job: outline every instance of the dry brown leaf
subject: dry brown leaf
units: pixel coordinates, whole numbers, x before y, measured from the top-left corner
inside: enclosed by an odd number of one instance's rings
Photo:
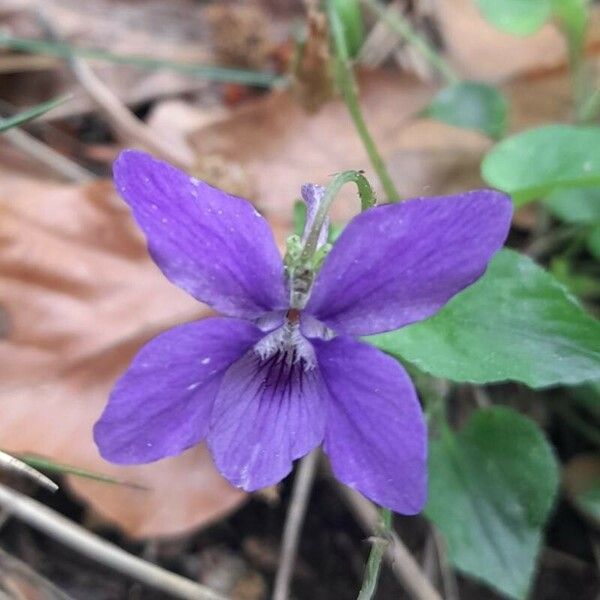
[[[474,0],[440,0],[434,4],[434,13],[448,52],[455,65],[465,78],[493,81],[500,81],[528,72],[550,69],[566,65],[567,59],[564,39],[554,25],[548,24],[535,34],[527,37],[517,37],[499,31],[485,20],[481,15]],[[592,13],[592,19],[589,36],[592,46],[600,41],[600,11],[596,9]]]
[[[280,215],[288,213],[293,201],[299,194],[301,184],[310,181],[323,184],[328,182],[332,174],[345,169],[364,169],[372,182],[376,181],[365,152],[343,102],[339,98],[329,102],[316,114],[308,114],[294,100],[289,91],[271,93],[233,112],[230,118],[199,130],[190,140],[202,156],[216,155],[243,167],[253,184],[253,199],[270,213]],[[398,150],[400,137],[410,118],[425,106],[434,89],[412,78],[379,71],[365,74],[361,79],[362,104],[368,124],[379,148],[386,155]],[[357,203],[340,200],[333,206],[338,216],[347,217],[356,212]],[[414,192],[414,185],[409,183],[409,174],[396,170],[392,174],[403,193]]]
[[[8,320],[8,337],[0,342],[1,396],[4,414],[0,423],[0,446],[12,452],[32,452],[149,487],[146,491],[72,478],[69,484],[103,516],[117,523],[132,536],[172,535],[220,517],[240,504],[245,496],[228,485],[215,470],[207,450],[199,446],[181,456],[142,467],[118,467],[102,461],[92,441],[92,427],[107,400],[109,389],[140,345],[154,335],[172,325],[208,315],[208,310],[169,283],[148,258],[143,240],[133,224],[125,204],[116,199],[111,184],[104,182],[84,187],[31,183],[18,194],[0,197],[0,298]]]
[[[338,98],[328,103],[316,114],[308,114],[294,100],[289,91],[271,93],[231,112],[230,117],[199,129],[189,139],[202,158],[215,157],[223,164],[233,165],[247,174],[248,183],[245,192],[236,187],[235,191],[253,199],[272,214],[287,215],[302,183],[308,181],[326,184],[334,173],[347,169],[363,169],[383,199],[376,177],[343,102]],[[360,78],[361,104],[369,129],[387,163],[393,180],[404,197],[450,193],[481,186],[480,165],[482,158],[493,143],[481,134],[415,116],[428,104],[438,88],[418,81],[414,78],[384,71],[364,72]],[[571,110],[571,92],[568,74],[561,72],[516,80],[504,86],[503,90],[509,98],[511,131],[515,131],[549,122],[568,120]],[[333,206],[335,218],[346,219],[356,213],[355,191],[348,186]]]

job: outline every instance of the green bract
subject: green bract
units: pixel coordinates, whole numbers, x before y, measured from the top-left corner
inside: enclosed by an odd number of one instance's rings
[[[508,104],[503,94],[493,87],[483,83],[465,81],[443,89],[439,92],[425,111],[425,115],[440,121],[460,127],[478,130],[493,138],[500,138],[505,132],[507,121]]]
[[[497,144],[487,155],[482,164],[482,176],[489,185],[511,194],[515,203],[519,205],[531,200],[543,197],[556,189],[600,185],[600,126],[580,127],[565,125],[551,125],[517,134]]]
[[[552,507],[558,486],[558,471],[554,456],[542,433],[532,421],[507,408],[497,407],[476,412],[462,431],[456,435],[446,431],[441,440],[433,442],[430,447],[430,491],[426,514],[439,528],[445,537],[449,559],[460,570],[486,582],[510,597],[524,600],[529,589],[540,544],[541,532]]]
[[[413,363],[421,369],[434,375],[454,380],[481,383],[508,380],[521,381],[532,387],[542,387],[562,383],[571,384],[600,379],[600,324],[582,310],[577,302],[556,279],[528,258],[510,250],[501,250],[491,262],[487,272],[479,281],[455,297],[435,317],[396,331],[371,337],[367,339],[383,350]]]

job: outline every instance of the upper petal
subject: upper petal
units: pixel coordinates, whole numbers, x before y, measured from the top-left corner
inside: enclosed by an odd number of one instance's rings
[[[506,195],[492,190],[481,190],[453,196],[411,200],[377,207],[355,217],[344,230],[326,259],[313,287],[306,311],[336,331],[358,335],[366,335],[395,329],[433,315],[454,295],[475,281],[483,274],[490,259],[506,240],[512,215],[512,203]]]
[[[247,321],[225,318],[212,318],[176,327],[161,334],[146,344],[138,353],[128,370],[115,385],[106,408],[94,428],[94,437],[101,455],[108,461],[121,464],[135,464],[151,462],[169,456],[176,455],[199,442],[206,434],[216,393],[227,368],[264,334],[257,328]]]
[[[323,378],[329,393],[324,450],[329,456],[334,474],[341,481],[381,505],[402,514],[417,514],[423,507],[426,500],[427,474],[426,470],[427,436],[423,414],[410,378],[398,362],[373,347],[348,337],[338,337],[329,342],[313,341]]]
[[[147,237],[149,250],[154,260],[168,278],[193,296],[225,314],[243,318],[255,318],[267,311],[286,307],[283,264],[267,222],[247,201],[227,194],[202,182],[167,164],[139,151],[125,150],[114,164],[115,183],[120,194],[131,207],[135,218]]]
[[[306,370],[302,362],[287,363],[284,355],[277,353],[266,359],[261,359],[255,350],[251,350],[228,370],[222,382],[215,404],[207,440],[219,471],[234,485],[250,491],[277,483],[291,471],[293,461],[305,455],[323,441],[325,416],[319,371],[315,366]]]

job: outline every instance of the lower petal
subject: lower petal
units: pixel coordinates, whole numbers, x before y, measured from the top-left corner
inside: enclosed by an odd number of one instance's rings
[[[305,455],[323,441],[325,412],[322,400],[322,384],[318,370],[314,365],[308,366],[302,361],[290,362],[289,355],[277,353],[263,360],[253,348],[231,367],[223,378],[213,411],[210,429],[207,440],[218,469],[233,485],[251,491],[277,483],[291,471],[293,461]]]
[[[146,463],[177,454],[198,443],[206,434],[215,397],[224,374],[228,367],[264,334],[248,321],[225,318],[211,318],[176,327],[154,338],[139,351],[128,370],[115,385],[106,408],[94,428],[94,437],[101,455],[110,462],[121,464],[135,464]]]
[[[329,456],[334,474],[341,481],[381,505],[402,514],[417,514],[423,507],[426,500],[427,475],[426,471],[427,437],[423,414],[410,378],[398,362],[372,347],[348,337],[338,337],[330,341],[313,341],[323,380],[328,390],[327,419],[324,450]]]

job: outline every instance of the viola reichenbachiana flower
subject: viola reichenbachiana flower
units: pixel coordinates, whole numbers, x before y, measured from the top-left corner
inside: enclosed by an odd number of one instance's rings
[[[415,389],[401,364],[357,337],[397,329],[435,314],[453,296],[477,280],[507,236],[512,212],[510,199],[497,191],[483,190],[445,197],[412,200],[375,207],[356,216],[346,227],[307,286],[300,276],[297,282],[284,265],[267,222],[250,203],[219,190],[141,152],[124,151],[114,166],[115,184],[147,238],[150,254],[168,279],[224,315],[178,326],[146,343],[112,391],[108,405],[95,427],[95,440],[104,459],[121,464],[146,463],[178,454],[206,439],[218,470],[234,485],[250,491],[279,482],[292,469],[292,463],[322,443],[336,478],[383,506],[404,514],[419,513],[426,499],[426,427]],[[308,185],[301,190],[308,205],[308,228],[323,194],[323,187]]]

